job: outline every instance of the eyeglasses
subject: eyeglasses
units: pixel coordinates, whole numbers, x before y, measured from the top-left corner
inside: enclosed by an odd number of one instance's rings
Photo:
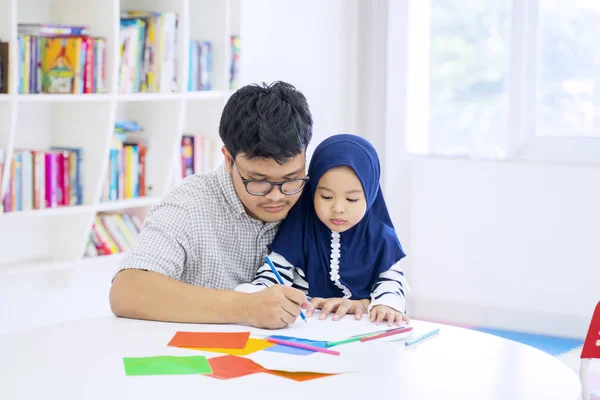
[[[274,186],[278,186],[282,194],[287,195],[292,195],[300,192],[309,180],[309,177],[291,179],[280,182],[273,182],[266,180],[259,180],[245,179],[242,175],[234,160],[232,160],[232,164],[234,164],[243,183],[248,193],[255,196],[264,196],[270,193]]]

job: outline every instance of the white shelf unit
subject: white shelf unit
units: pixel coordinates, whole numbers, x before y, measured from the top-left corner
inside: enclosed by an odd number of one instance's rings
[[[0,95],[0,146],[4,151],[5,162],[11,160],[14,150],[21,148],[48,150],[52,146],[81,147],[83,152],[83,205],[16,212],[0,213],[0,269],[17,270],[21,268],[45,269],[82,260],[95,215],[100,212],[125,212],[142,216],[172,188],[182,135],[186,133],[218,137],[218,125],[223,106],[231,94],[229,89],[230,35],[239,33],[239,0],[0,0],[0,41],[10,41],[10,77],[9,94]],[[18,68],[17,24],[26,22],[88,25],[92,35],[107,38],[107,93],[71,95],[33,94],[17,94]],[[118,88],[120,12],[129,9],[178,13],[177,92],[120,94]],[[106,202],[100,201],[109,162],[109,150],[115,123],[120,118],[135,120],[144,128],[142,135],[149,140],[146,178],[151,190],[146,197]],[[213,41],[212,91],[187,92],[189,39]],[[7,191],[10,169],[4,168],[0,192],[2,199]],[[102,259],[119,261],[122,257],[102,257]]]

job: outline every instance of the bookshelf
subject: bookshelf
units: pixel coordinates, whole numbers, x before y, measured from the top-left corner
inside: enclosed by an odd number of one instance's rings
[[[82,204],[0,213],[0,269],[17,270],[24,268],[43,269],[58,265],[62,266],[82,260],[96,214],[118,212],[142,216],[178,182],[175,176],[179,160],[182,134],[194,134],[218,138],[218,125],[221,112],[230,95],[230,35],[239,34],[240,6],[238,0],[0,0],[0,42],[9,42],[9,88],[7,94],[0,94],[0,148],[4,150],[5,167],[2,172],[1,199],[7,193],[11,171],[5,165],[19,149],[49,149],[53,147],[82,148]],[[104,93],[74,94],[18,94],[19,80],[18,27],[20,23],[42,23],[84,25],[88,27],[91,35],[106,38],[106,84]],[[177,82],[176,91],[149,93],[123,93],[119,90],[120,38],[120,12],[132,9],[161,12],[175,12],[178,16],[175,74]],[[109,169],[109,157],[115,122],[121,119],[137,121],[144,129],[139,135],[150,142],[146,173],[148,191],[147,196],[102,202],[105,179]],[[211,90],[188,91],[189,40],[210,40],[212,45]],[[118,262],[123,255],[98,256],[110,262]]]

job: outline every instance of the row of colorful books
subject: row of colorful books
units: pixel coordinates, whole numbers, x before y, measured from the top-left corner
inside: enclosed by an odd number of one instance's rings
[[[5,160],[4,151],[0,150],[0,172],[5,168],[10,168],[9,179],[2,205],[3,212],[26,211],[31,210],[83,204],[83,185],[82,148],[64,148],[53,148],[49,151],[44,151],[32,149],[19,149],[14,151],[11,160]]]
[[[151,12],[134,10],[124,12],[121,16],[120,27],[120,44],[119,93],[150,92],[169,92],[177,90],[177,36],[179,20],[178,14],[173,12]]]
[[[221,144],[220,139],[212,136],[196,135],[185,134],[182,138],[181,143],[181,160],[180,167],[177,172],[178,176],[182,179],[190,175],[202,173],[213,169],[221,158],[220,154]]]
[[[109,154],[109,164],[107,173],[104,184],[101,201],[110,201],[142,197],[148,195],[149,189],[146,178],[146,164],[148,149],[148,141],[141,136],[142,127],[134,121],[118,121],[115,125],[115,132],[113,137]]]
[[[89,257],[114,254],[127,251],[135,244],[139,236],[142,226],[141,220],[136,216],[131,216],[127,214],[98,214],[95,218],[86,247],[85,256]]]
[[[87,35],[86,27],[44,24],[19,24],[18,48],[19,60],[18,68],[19,72],[18,93],[54,93],[69,94],[100,93],[105,92],[106,82],[106,39]]]
[[[106,89],[106,65],[107,43],[105,38],[90,36],[86,26],[47,24],[18,24],[18,47],[19,63],[18,93],[54,93],[67,94],[104,93]],[[150,92],[169,92],[177,90],[177,44],[178,14],[171,12],[164,13],[140,11],[127,11],[121,16],[119,82],[119,93]],[[188,91],[212,90],[212,44],[207,41],[190,40],[189,47]],[[230,36],[230,49],[231,53],[229,85],[232,91],[239,87],[240,36]],[[9,43],[0,41],[0,93],[7,93],[9,84]]]
[[[188,91],[197,91],[212,90],[212,44],[208,41],[202,41],[190,40],[189,45],[189,60],[188,83]]]

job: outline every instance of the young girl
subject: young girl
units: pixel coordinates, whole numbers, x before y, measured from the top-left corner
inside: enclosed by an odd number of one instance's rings
[[[316,308],[321,308],[321,318],[325,318],[329,312],[341,307],[346,302],[345,308],[360,318],[363,310],[370,314],[370,320],[378,323],[386,319],[389,325],[408,320],[405,315],[405,281],[399,262],[405,256],[388,213],[380,186],[380,165],[376,151],[368,141],[356,135],[343,134],[329,137],[316,148],[309,166],[309,184],[280,227],[277,236],[269,247],[271,251],[270,258],[286,284],[305,292]],[[260,290],[278,283],[269,265],[265,264],[259,269],[253,283],[238,286],[237,290],[250,291]],[[348,299],[355,302],[348,308]],[[339,313],[332,318],[340,319]]]

